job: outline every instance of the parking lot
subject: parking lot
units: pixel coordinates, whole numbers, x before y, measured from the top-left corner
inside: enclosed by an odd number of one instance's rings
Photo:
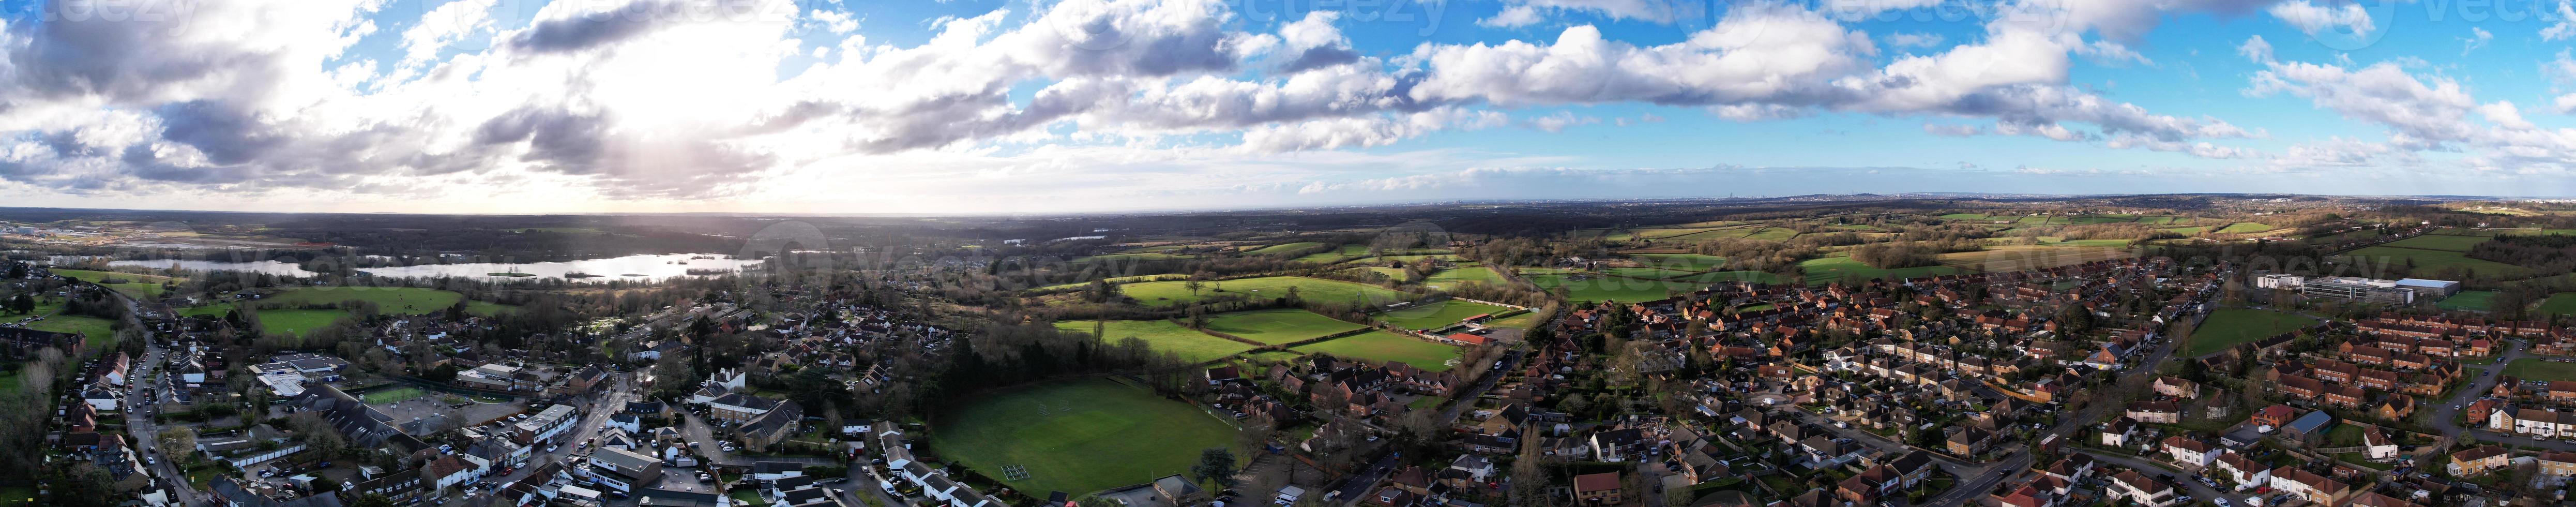
[[[440,401],[445,396],[435,395],[387,404],[370,405],[392,417],[392,423],[417,436],[445,429],[435,424],[425,425],[425,431],[415,429],[411,421],[435,421],[449,413],[462,413],[461,425],[468,426],[485,423],[525,411],[524,407],[516,402],[495,404],[477,403],[469,401],[469,405],[461,409],[455,408]]]

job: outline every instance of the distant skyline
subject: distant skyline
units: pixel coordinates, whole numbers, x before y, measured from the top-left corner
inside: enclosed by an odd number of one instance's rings
[[[0,2],[0,206],[320,212],[510,213],[671,212],[966,214],[1268,208],[1497,199],[1589,199],[1928,192],[2091,194],[2188,193],[2575,196],[2576,8],[2567,1],[2132,0],[1699,2],[1664,0],[1238,0],[952,0],[935,3],[804,0],[126,0]]]

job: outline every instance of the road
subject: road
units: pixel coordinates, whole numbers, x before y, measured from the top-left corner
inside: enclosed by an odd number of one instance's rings
[[[2099,452],[2087,449],[2078,451],[2091,456],[2101,462],[2113,464],[2137,470],[2152,477],[2164,473],[2174,473],[2178,479],[2171,482],[2185,494],[2198,501],[2207,501],[2214,498],[2227,498],[2232,505],[2249,505],[2244,502],[2246,495],[2242,495],[2224,492],[2188,478],[2188,474],[2179,472],[2172,465],[2119,455]]]
[[[2455,422],[2464,408],[2490,392],[2499,381],[2505,368],[2513,361],[2527,357],[2524,342],[2511,339],[2501,339],[2497,340],[2504,349],[2493,363],[2488,365],[2464,364],[2464,368],[2476,372],[2468,387],[2461,389],[2445,402],[2436,404],[2430,422],[2442,431],[2445,439],[2432,449],[2448,448],[2451,439],[2463,434],[2472,435],[2482,441],[2552,449],[2562,451],[2576,451],[2576,444],[2563,440],[2541,439],[2483,429],[2484,421],[2472,421],[2467,426]]]
[[[147,467],[147,472],[156,478],[155,482],[171,491],[173,500],[184,505],[203,505],[211,502],[211,496],[194,490],[178,467],[159,446],[157,435],[164,429],[149,414],[154,410],[152,406],[162,401],[163,382],[160,365],[165,352],[156,340],[147,338],[146,351],[138,366],[134,367],[128,376],[130,386],[125,396],[124,406],[130,442],[142,450],[142,455],[149,458],[154,464]],[[194,449],[178,449],[181,456],[191,453]]]

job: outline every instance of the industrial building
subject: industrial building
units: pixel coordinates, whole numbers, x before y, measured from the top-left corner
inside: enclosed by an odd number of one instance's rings
[[[2306,296],[2402,306],[2421,301],[2431,301],[2448,297],[2460,291],[2460,282],[2409,278],[2400,280],[2392,280],[2357,277],[2308,277],[2286,274],[2269,274],[2258,277],[2255,282],[2258,288],[2295,290]]]

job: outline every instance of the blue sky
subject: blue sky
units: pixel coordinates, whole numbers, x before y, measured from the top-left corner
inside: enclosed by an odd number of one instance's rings
[[[426,212],[720,211],[930,213],[1198,209],[1489,199],[1659,197],[1930,191],[2067,193],[2250,192],[2565,196],[2576,191],[2567,158],[2576,154],[2576,59],[2569,58],[2571,8],[2560,1],[2141,0],[1698,2],[1662,0],[1324,1],[1119,0],[890,2],[851,0],[171,0],[105,6],[65,1],[0,3],[0,200],[39,206]]]

